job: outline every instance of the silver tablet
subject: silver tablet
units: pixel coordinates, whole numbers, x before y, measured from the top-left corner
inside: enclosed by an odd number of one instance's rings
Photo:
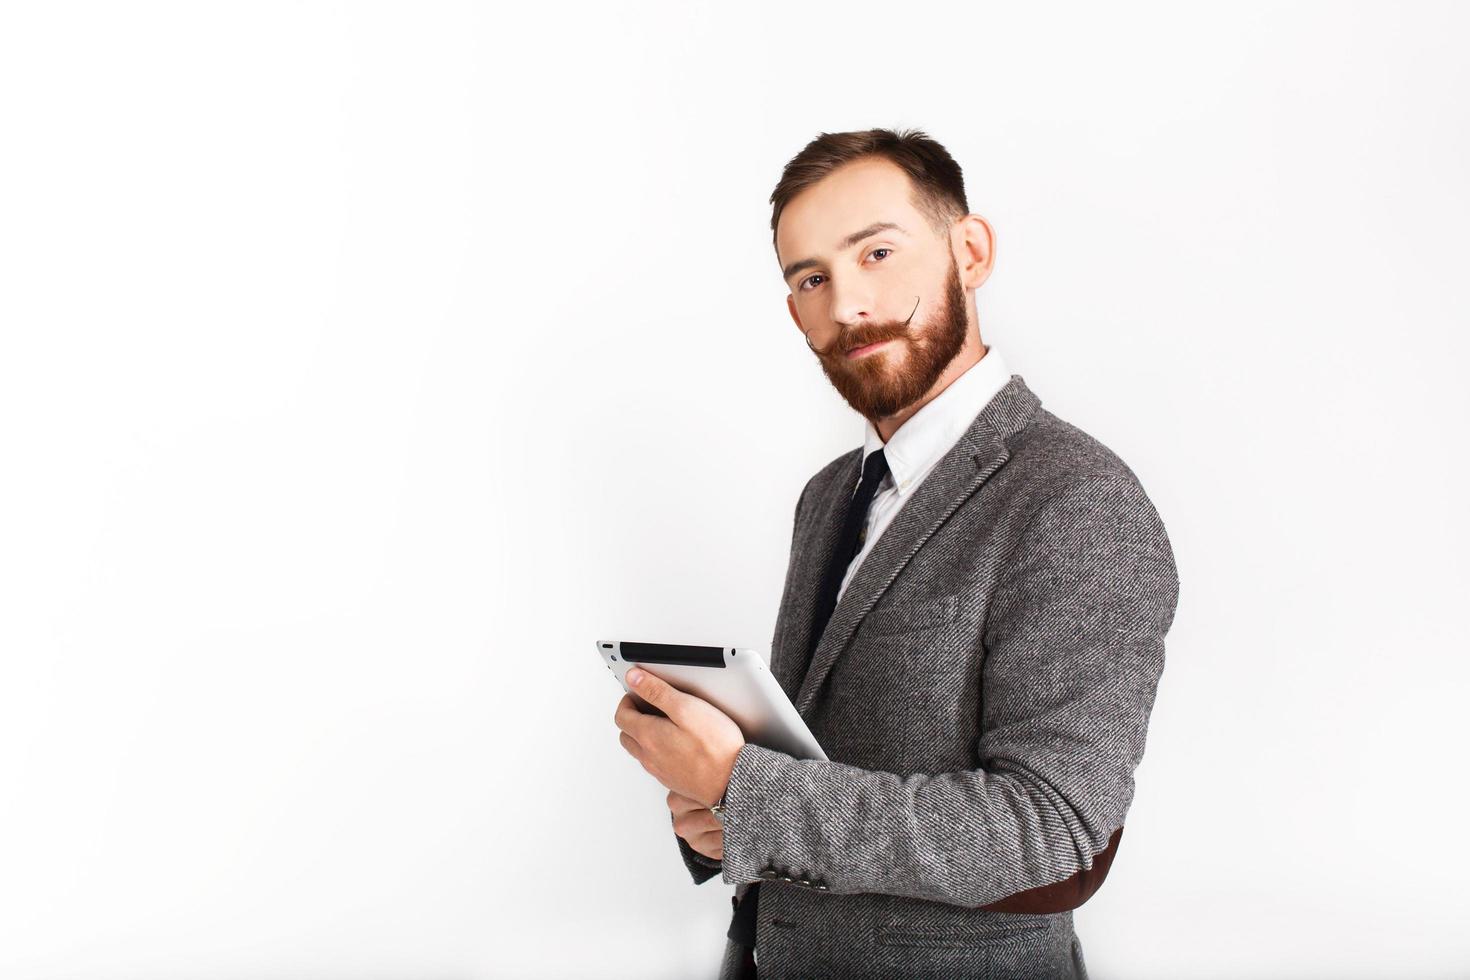
[[[596,641],[598,652],[618,682],[644,712],[664,714],[630,690],[624,676],[629,667],[636,665],[668,682],[671,686],[709,702],[735,720],[747,741],[800,758],[829,761],[781,686],[758,653],[751,649],[628,641]]]

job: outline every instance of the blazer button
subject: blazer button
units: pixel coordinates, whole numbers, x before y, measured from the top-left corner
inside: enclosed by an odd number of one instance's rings
[[[788,883],[794,882],[791,877],[783,876],[778,880]]]
[[[823,884],[818,884],[815,886],[817,890],[825,891],[829,890],[827,885]]]
[[[776,871],[767,869],[760,872],[760,877],[767,879],[776,879]]]
[[[798,883],[804,886],[810,886],[813,884],[810,880],[801,879]]]

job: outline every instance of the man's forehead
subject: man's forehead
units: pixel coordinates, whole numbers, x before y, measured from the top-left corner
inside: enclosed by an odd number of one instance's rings
[[[878,166],[866,161],[843,166],[800,194],[783,209],[777,228],[776,245],[778,256],[783,262],[841,251],[855,232],[877,225],[896,226],[908,235],[917,235],[923,219],[911,199],[911,185],[906,174],[890,161],[882,160]]]

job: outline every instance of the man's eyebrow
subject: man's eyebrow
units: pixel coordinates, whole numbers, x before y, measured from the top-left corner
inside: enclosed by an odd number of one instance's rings
[[[893,229],[908,235],[907,231],[897,224],[892,222],[883,221],[875,223],[849,235],[839,242],[835,250],[840,251],[847,249],[882,230]],[[805,269],[819,265],[819,261],[814,258],[808,258],[791,263],[783,269],[783,280],[789,281],[793,275]]]

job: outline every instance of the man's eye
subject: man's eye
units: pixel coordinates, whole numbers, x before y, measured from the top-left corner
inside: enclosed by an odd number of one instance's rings
[[[824,278],[819,275],[814,275],[802,280],[799,284],[799,289],[805,290],[808,284],[814,279]],[[880,252],[887,253],[891,253],[893,249],[885,247],[880,247],[873,250],[869,255],[876,255]]]

